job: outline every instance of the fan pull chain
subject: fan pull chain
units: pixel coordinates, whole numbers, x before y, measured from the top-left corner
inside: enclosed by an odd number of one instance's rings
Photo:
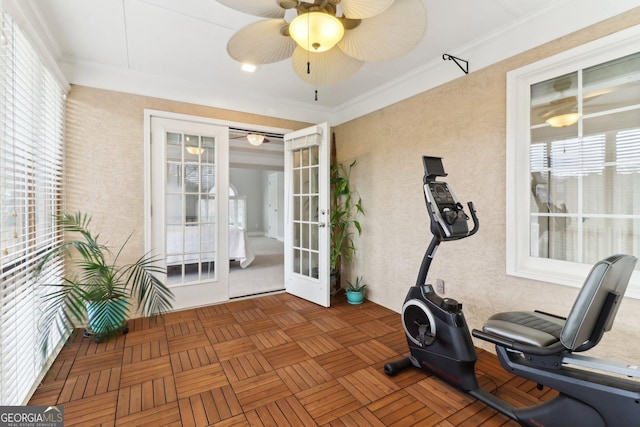
[[[307,61],[307,73],[309,76],[310,72],[310,61]]]
[[[316,88],[315,93],[315,101],[318,101],[318,92]]]

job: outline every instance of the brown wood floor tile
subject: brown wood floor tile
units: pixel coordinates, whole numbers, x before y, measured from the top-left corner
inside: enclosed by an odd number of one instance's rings
[[[270,403],[248,412],[246,415],[251,426],[269,426],[288,427],[317,426],[315,420],[306,411],[299,401],[294,396],[292,396]]]
[[[436,422],[441,421],[444,417],[437,417],[432,409],[418,401],[415,397],[403,390],[399,390],[389,394],[366,406],[370,411],[387,426],[404,425],[432,425]],[[431,421],[427,422],[428,418]]]
[[[397,353],[377,340],[375,338],[361,343],[350,346],[349,350],[355,354],[366,363],[370,365],[380,362],[386,362],[397,357]]]
[[[271,316],[271,318],[280,328],[285,329],[295,327],[299,325],[305,324],[307,321],[302,315],[294,311],[289,311],[283,313]]]
[[[298,341],[299,346],[310,356],[314,357],[334,351],[342,348],[344,346],[326,334],[321,334],[316,336],[299,340]]]
[[[153,380],[157,378],[162,378],[168,375],[172,374],[170,356],[164,356],[158,358],[131,364],[122,367],[122,370],[120,378],[120,387],[127,387],[136,384],[140,384],[144,382]]]
[[[130,345],[125,346],[123,350],[123,365],[126,365],[169,355],[169,350],[167,341],[164,337],[159,340],[147,340],[146,342],[142,342],[138,344]]]
[[[272,371],[273,369],[263,354],[259,352],[250,353],[226,360],[221,362],[221,365],[229,381],[233,383]]]
[[[280,377],[274,371],[252,377],[233,383],[232,386],[242,406],[245,411],[251,410],[275,401],[289,396],[292,394]]]
[[[265,319],[269,317],[258,307],[253,307],[248,309],[233,312],[232,315],[237,323],[242,325],[243,324],[247,324],[255,321]]]
[[[309,357],[305,351],[296,343],[290,343],[270,348],[262,351],[271,366],[275,369],[301,362],[308,359]]]
[[[244,329],[239,325],[235,323],[231,323],[229,324],[219,325],[213,326],[205,330],[205,333],[208,339],[211,344],[216,344],[221,343],[235,339],[242,338],[246,336]]]
[[[123,350],[117,351],[106,352],[84,356],[79,356],[76,358],[70,371],[67,377],[72,377],[91,372],[97,369],[101,370],[114,367],[120,367],[122,364]]]
[[[282,330],[278,329],[274,329],[255,334],[250,337],[253,342],[256,346],[258,350],[263,350],[292,342],[294,341]]]
[[[323,425],[323,427],[359,427],[363,426],[376,427],[385,427],[387,426],[365,407],[349,413],[335,420]]]
[[[301,403],[318,424],[326,424],[362,407],[362,404],[341,384],[336,380],[332,380],[295,394]]]
[[[227,385],[222,387],[180,399],[179,404],[183,425],[203,426],[216,424],[225,420],[229,420],[236,416],[243,414],[243,410],[231,387]]]
[[[83,426],[94,425],[110,421],[115,423],[117,397],[118,391],[114,391],[93,396],[83,399],[70,402],[64,404],[64,426]]]
[[[318,356],[315,359],[320,365],[332,375],[337,378],[367,367],[367,363],[346,348],[345,348]]]
[[[240,355],[257,351],[257,349],[255,345],[249,337],[243,337],[218,343],[213,345],[215,351],[218,356],[219,360],[226,360]]]
[[[193,369],[219,362],[217,356],[212,346],[208,345],[202,347],[194,348],[171,354],[171,361],[173,372],[177,373],[191,369]]]
[[[400,389],[396,384],[383,373],[370,367],[346,375],[338,379],[343,386],[364,405],[366,405]]]
[[[116,426],[138,426],[142,427],[171,426],[182,426],[181,415],[178,406],[178,402],[172,402],[128,415],[116,418]]]
[[[201,393],[215,388],[219,388],[228,385],[229,383],[220,363],[209,365],[177,373],[174,375],[177,393],[179,399]]]
[[[306,360],[299,363],[283,367],[277,370],[278,374],[293,393],[296,393],[318,385],[333,379],[333,376],[325,370],[314,360]]]
[[[66,426],[279,426],[399,426],[414,425],[447,427],[470,426],[518,426],[515,422],[422,370],[410,368],[391,378],[384,374],[383,365],[409,354],[399,314],[368,301],[358,307],[347,304],[342,294],[335,298],[330,309],[323,308],[285,293],[171,313],[154,324],[147,319],[129,320],[129,332],[102,343],[83,337],[81,329],[73,332],[28,404],[35,405],[64,405]],[[558,393],[547,388],[540,390],[530,381],[512,376],[501,367],[494,355],[478,349],[478,382],[485,389],[518,406],[535,404],[553,398]]]

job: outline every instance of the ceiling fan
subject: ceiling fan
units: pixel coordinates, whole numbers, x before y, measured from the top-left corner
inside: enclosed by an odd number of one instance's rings
[[[236,10],[256,16],[267,18],[248,25],[232,36],[227,45],[227,51],[232,58],[242,63],[256,65],[273,63],[292,57],[293,67],[298,76],[308,83],[315,85],[330,85],[347,78],[356,72],[365,62],[390,60],[406,54],[416,46],[426,30],[426,12],[422,0],[216,0],[220,3]]]
[[[554,98],[540,105],[534,106],[534,110],[539,118],[543,120],[552,127],[563,127],[570,126],[578,122],[580,115],[578,111],[578,96],[565,93],[572,87],[573,82],[571,77],[564,76],[554,80],[551,86],[555,94]],[[583,106],[594,101],[599,97],[614,91],[614,88],[605,88],[607,89],[592,90],[582,95],[582,102]],[[604,108],[607,104],[601,104],[600,107]]]
[[[230,127],[229,138],[235,140],[242,140],[248,142],[252,145],[257,147],[264,143],[283,141],[282,140],[283,135],[275,133],[262,131],[256,131],[247,129],[243,129],[234,127]]]

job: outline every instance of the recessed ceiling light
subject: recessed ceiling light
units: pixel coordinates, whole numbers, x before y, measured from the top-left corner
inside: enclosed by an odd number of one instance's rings
[[[249,72],[253,72],[257,69],[256,65],[251,64],[243,63],[241,67],[242,71]]]

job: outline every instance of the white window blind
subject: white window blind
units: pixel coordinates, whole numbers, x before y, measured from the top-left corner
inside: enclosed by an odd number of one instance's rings
[[[0,248],[0,405],[24,405],[42,370],[45,360],[38,347],[41,291],[36,285],[35,268],[42,254],[62,237],[53,224],[53,215],[61,211],[64,109],[64,91],[43,64],[39,56],[1,3],[0,6]],[[62,261],[56,260],[48,265],[44,275],[54,275],[62,269]]]

